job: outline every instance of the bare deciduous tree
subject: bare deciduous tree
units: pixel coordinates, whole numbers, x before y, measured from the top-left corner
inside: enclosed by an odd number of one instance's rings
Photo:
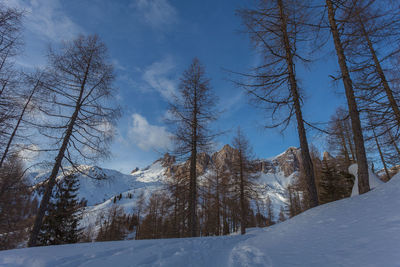
[[[189,68],[183,73],[179,87],[179,96],[175,98],[175,102],[170,104],[170,112],[175,119],[171,120],[177,124],[174,134],[175,148],[175,153],[181,157],[188,157],[190,161],[189,186],[189,201],[188,213],[189,235],[193,237],[197,235],[196,209],[197,205],[197,174],[196,170],[197,158],[197,154],[203,150],[208,150],[214,135],[210,133],[209,123],[215,120],[217,113],[215,109],[216,99],[212,93],[208,78],[206,78],[204,68],[196,57]]]
[[[329,24],[333,39],[339,65],[341,73],[341,77],[344,85],[347,101],[349,114],[351,119],[352,129],[358,168],[358,185],[360,194],[366,193],[370,190],[368,174],[368,164],[364,144],[364,140],[358,106],[356,100],[353,86],[353,82],[350,76],[349,68],[348,67],[340,32],[337,21],[336,14],[337,7],[334,5],[334,1],[330,0],[326,0],[326,4],[328,11]]]
[[[302,97],[296,75],[295,67],[296,61],[307,62],[299,53],[298,49],[299,43],[309,40],[309,34],[306,26],[308,16],[307,11],[304,7],[295,1],[285,0],[268,1],[258,0],[255,9],[243,9],[238,12],[242,19],[247,31],[256,48],[260,53],[263,59],[263,63],[254,69],[253,74],[243,75],[245,77],[249,78],[249,82],[238,82],[238,85],[243,86],[252,97],[260,104],[270,112],[272,118],[280,117],[281,120],[267,127],[275,127],[282,126],[286,128],[293,118],[296,117],[298,135],[300,144],[302,161],[306,182],[306,188],[310,198],[310,207],[318,206],[318,200],[312,161],[310,156],[306,132],[303,119],[302,108]]]
[[[44,215],[58,174],[64,162],[80,171],[76,164],[77,159],[94,160],[100,156],[105,156],[107,152],[107,146],[112,136],[110,132],[112,126],[119,114],[119,109],[113,108],[110,103],[114,89],[112,85],[114,78],[113,67],[108,61],[105,45],[104,45],[96,35],[87,37],[81,36],[71,42],[65,43],[59,53],[51,49],[48,56],[50,67],[50,79],[44,87],[48,94],[47,103],[53,107],[52,109],[40,109],[48,118],[48,123],[43,125],[42,131],[53,143],[53,150],[56,154],[51,173],[47,180],[46,188],[40,204],[39,210],[29,239],[28,246],[35,246]]]
[[[254,180],[259,177],[255,175],[256,171],[255,170],[253,154],[249,142],[241,132],[240,128],[238,128],[236,135],[233,140],[233,148],[237,151],[237,156],[233,163],[233,167],[234,183],[239,193],[240,210],[241,234],[245,234],[246,230],[247,222],[248,206],[251,199],[256,195],[254,194],[255,188]]]

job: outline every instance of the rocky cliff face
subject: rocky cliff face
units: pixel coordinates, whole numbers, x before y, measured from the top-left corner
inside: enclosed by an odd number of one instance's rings
[[[273,158],[258,160],[260,159],[255,160],[255,164],[257,168],[257,171],[267,174],[272,174],[283,173],[284,177],[288,177],[300,170],[300,148],[290,147],[284,152]],[[229,145],[227,144],[220,150],[210,155],[203,152],[198,154],[197,161],[197,172],[200,177],[202,175],[213,166],[220,168],[223,170],[228,170],[232,167],[232,162],[236,160],[237,156],[237,151]],[[177,175],[181,175],[189,171],[189,161],[176,165],[175,158],[167,154],[161,160],[166,170],[166,176]]]

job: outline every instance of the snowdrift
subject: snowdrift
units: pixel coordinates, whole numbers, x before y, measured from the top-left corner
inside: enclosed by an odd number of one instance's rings
[[[265,229],[252,229],[244,236],[213,237],[177,239],[107,242],[19,249],[0,252],[0,266],[167,266],[310,266],[400,266],[400,174],[396,174],[388,183],[380,185],[368,193],[317,207],[284,222]]]

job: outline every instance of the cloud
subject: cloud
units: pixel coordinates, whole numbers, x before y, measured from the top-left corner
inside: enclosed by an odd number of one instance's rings
[[[164,28],[172,25],[177,23],[177,12],[176,8],[171,5],[167,0],[134,0],[130,6],[135,9],[136,9],[138,14],[143,17],[144,21],[153,28],[158,29]]]
[[[71,20],[62,9],[62,6],[59,0],[9,0],[5,2],[9,6],[21,9],[25,11],[24,23],[24,27],[33,33],[52,41],[68,40],[74,38],[78,34],[84,32],[82,28]]]
[[[172,57],[168,56],[166,58],[158,62],[152,64],[144,70],[142,78],[151,88],[157,91],[167,100],[171,100],[174,95],[176,95],[177,82],[175,78],[171,78],[172,72],[176,67]]]
[[[169,147],[170,143],[170,139],[171,133],[168,132],[165,127],[161,126],[153,125],[149,124],[145,117],[135,112],[132,116],[132,120],[133,124],[129,130],[129,136],[130,140],[134,142],[138,147],[146,151],[153,149],[157,150],[158,149],[165,149]]]

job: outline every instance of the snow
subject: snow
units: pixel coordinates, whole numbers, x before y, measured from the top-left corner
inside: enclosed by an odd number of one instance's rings
[[[400,174],[396,174],[389,182],[379,185],[368,193],[334,202],[314,208],[282,223],[264,229],[250,229],[246,235],[176,239],[105,242],[19,249],[0,252],[0,266],[34,266],[38,267],[55,266],[122,266],[223,266],[400,266],[400,195]]]
[[[358,165],[356,164],[351,164],[353,165],[349,166],[349,173],[354,175],[356,177],[355,180],[352,190],[351,198],[352,197],[358,195],[359,195],[358,184],[358,175],[357,177],[358,169]],[[369,173],[369,184],[371,189],[373,189],[383,183],[385,183],[383,181],[379,179],[379,178],[373,171],[369,169],[368,171]]]

